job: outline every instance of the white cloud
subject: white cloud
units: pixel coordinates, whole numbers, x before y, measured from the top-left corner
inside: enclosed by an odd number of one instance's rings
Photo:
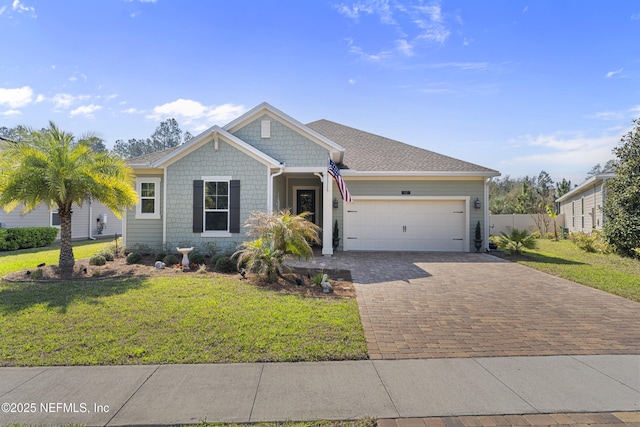
[[[2,6],[1,8],[0,6],[0,15],[1,15],[5,12],[6,8],[6,6]]]
[[[88,95],[82,95],[74,96],[70,94],[64,93],[60,93],[53,96],[50,101],[54,103],[54,109],[56,110],[69,109],[72,105],[77,102],[86,100],[91,97]]]
[[[606,78],[610,78],[617,74],[621,73],[623,70],[623,68],[620,68],[620,69],[613,71],[607,72],[605,76]]]
[[[617,121],[623,123],[625,127],[628,120],[635,119],[640,112],[640,105],[638,105],[625,110],[620,110],[597,112],[586,117],[590,119],[612,121]]]
[[[511,142],[520,147],[520,151],[527,150],[526,145],[531,153],[506,160],[504,163],[511,166],[536,164],[545,170],[553,168],[560,169],[579,169],[587,171],[591,167],[598,163],[602,164],[614,157],[612,150],[617,144],[620,138],[620,134],[605,134],[591,138],[578,133],[557,133],[555,134],[534,136],[524,135]]]
[[[394,27],[396,35],[395,40],[388,40],[388,45],[394,44],[395,48],[381,48],[379,54],[366,53],[362,48],[354,44],[352,39],[349,43],[349,52],[369,61],[378,61],[392,58],[398,55],[410,57],[414,55],[416,49],[425,42],[442,44],[450,37],[451,31],[443,13],[439,1],[435,0],[426,4],[420,0],[407,3],[393,2],[386,0],[367,0],[353,2],[349,4],[342,3],[334,7],[341,14],[357,23],[362,15],[377,15],[382,25]],[[462,18],[456,14],[452,19],[462,25]]]
[[[89,105],[81,106],[71,111],[70,112],[70,116],[72,117],[81,115],[89,118],[93,118],[93,113],[102,109],[102,106],[94,105],[95,104],[91,104]]]
[[[631,20],[640,20],[640,13],[636,13],[631,16]]]
[[[339,13],[357,22],[362,13],[369,14],[373,14],[373,9],[362,3],[357,3],[349,7],[345,4],[335,5],[334,6]]]
[[[136,109],[132,107],[121,111],[122,113],[129,114],[140,114],[144,112],[144,111]]]
[[[5,117],[10,117],[22,115],[22,114],[19,110],[11,109],[0,113],[0,115],[4,116]]]
[[[403,39],[398,39],[400,40],[396,40],[396,42],[397,50],[407,56],[413,56],[414,52],[413,51],[413,47],[410,43]]]
[[[33,90],[29,86],[25,86],[21,88],[8,89],[0,88],[0,105],[6,104],[13,109],[22,107],[27,105],[31,103],[33,99]]]
[[[29,13],[34,17],[36,17],[35,12],[35,8],[30,6],[26,6],[18,0],[14,0],[12,5],[12,9],[17,12],[22,13]]]
[[[388,50],[379,52],[375,54],[371,54],[364,51],[361,47],[354,44],[352,39],[347,39],[349,46],[349,52],[357,56],[366,61],[371,62],[377,62],[388,59],[392,57],[392,52]]]
[[[158,106],[154,107],[153,112],[145,117],[155,120],[162,120],[168,118],[174,118],[186,124],[194,123],[200,128],[207,125],[216,124],[223,124],[237,117],[247,111],[243,105],[225,104],[217,106],[206,106],[197,101],[184,99],[178,99],[178,100]]]
[[[84,74],[78,72],[74,72],[72,76],[68,80],[74,82],[80,80],[78,79],[82,79],[86,84],[87,80],[87,76]]]
[[[348,81],[349,84],[351,85],[355,85],[357,82],[357,80],[353,78],[350,78]]]

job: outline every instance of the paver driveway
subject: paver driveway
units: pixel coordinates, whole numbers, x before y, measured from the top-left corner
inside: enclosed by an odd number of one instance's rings
[[[465,253],[405,253],[339,252],[328,261],[329,266],[351,269],[370,357],[376,359],[505,356],[614,354],[640,354],[640,304],[485,254]]]

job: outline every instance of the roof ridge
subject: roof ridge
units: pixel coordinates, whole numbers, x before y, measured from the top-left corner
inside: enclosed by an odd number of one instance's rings
[[[345,163],[349,168],[362,171],[388,172],[392,171],[419,172],[488,172],[492,175],[499,174],[499,172],[483,166],[390,138],[375,134],[325,119],[320,119],[306,125],[333,140],[345,148]]]

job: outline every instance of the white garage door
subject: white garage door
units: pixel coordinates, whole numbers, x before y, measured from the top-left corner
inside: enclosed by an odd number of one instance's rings
[[[364,201],[355,201],[346,205],[345,242],[345,250],[369,250],[412,251],[465,251],[469,249],[465,243],[465,202],[461,200],[368,200]]]

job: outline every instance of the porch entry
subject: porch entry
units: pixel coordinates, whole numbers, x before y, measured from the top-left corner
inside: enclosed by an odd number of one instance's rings
[[[309,221],[317,225],[316,204],[316,189],[296,189],[296,193],[295,195],[296,201],[295,214],[297,215],[303,212],[310,212],[311,214],[308,218]]]

